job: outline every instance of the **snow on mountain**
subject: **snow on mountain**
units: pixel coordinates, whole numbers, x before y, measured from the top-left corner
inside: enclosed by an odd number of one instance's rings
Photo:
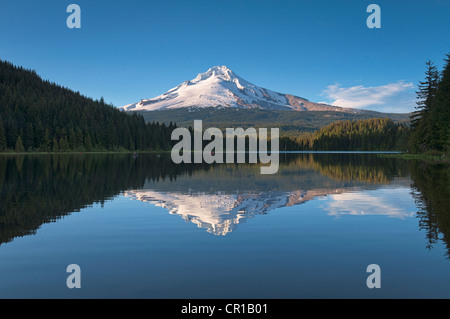
[[[314,198],[331,194],[339,194],[344,192],[344,189],[332,189],[303,190],[285,191],[245,192],[236,193],[218,192],[213,194],[206,192],[189,192],[159,191],[151,189],[137,190],[129,190],[124,193],[125,196],[136,200],[150,203],[156,206],[164,208],[171,214],[180,216],[187,222],[191,222],[215,235],[225,235],[231,232],[240,224],[257,215],[264,215],[277,208],[301,204]]]
[[[121,107],[122,110],[129,111],[148,111],[192,107],[227,107],[256,108],[276,110],[319,111],[337,111],[357,113],[358,110],[327,105],[320,103],[315,103],[311,102],[306,99],[292,95],[275,92],[255,85],[243,79],[225,66],[214,66],[204,73],[200,73],[195,79],[184,82],[176,87],[161,95],[150,99],[144,99],[138,102]]]

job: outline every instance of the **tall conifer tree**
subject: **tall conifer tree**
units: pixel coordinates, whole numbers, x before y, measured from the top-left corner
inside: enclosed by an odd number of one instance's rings
[[[431,122],[430,114],[437,90],[439,82],[439,72],[434,63],[429,60],[426,63],[425,80],[419,82],[417,94],[416,111],[412,113],[411,120],[412,131],[409,146],[413,152],[428,150],[432,136],[432,128],[433,124]]]
[[[450,151],[450,54],[447,54],[444,67],[442,72],[442,76],[440,81],[434,98],[432,102],[432,106],[430,112],[430,124],[432,125],[433,129],[431,133],[430,144],[430,148],[439,151]]]

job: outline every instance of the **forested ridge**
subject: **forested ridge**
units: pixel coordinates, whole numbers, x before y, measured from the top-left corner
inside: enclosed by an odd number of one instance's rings
[[[365,120],[354,120],[338,121],[330,124],[312,133],[304,133],[294,138],[280,140],[281,150],[290,150],[295,149],[307,151],[307,150],[318,151],[381,151],[404,150],[406,147],[409,135],[409,128],[407,124],[397,123],[387,118],[374,118]]]
[[[177,123],[178,127],[186,127],[193,126],[194,120],[202,120],[204,127],[216,127],[223,131],[227,128],[231,128],[241,127],[245,129],[250,127],[259,128],[279,128],[281,136],[290,137],[294,137],[303,132],[314,132],[327,125],[337,121],[354,120],[361,120],[373,118],[389,118],[396,122],[406,123],[409,122],[409,113],[383,113],[366,110],[361,110],[358,112],[310,111],[273,110],[253,108],[245,109],[246,108],[222,107],[193,107],[189,108],[162,109],[156,112],[152,111],[137,111],[149,122],[155,121],[168,124],[172,121]]]
[[[113,106],[105,103],[103,99],[96,100],[83,96],[79,93],[43,79],[37,75],[35,71],[25,69],[4,61],[0,61],[0,152],[7,151],[23,152],[28,151],[73,151],[166,150],[171,147],[170,134],[176,124],[146,123],[141,115],[122,112]]]

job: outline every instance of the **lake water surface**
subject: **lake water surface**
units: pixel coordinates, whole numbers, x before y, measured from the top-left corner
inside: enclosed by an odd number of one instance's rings
[[[167,155],[140,154],[137,158],[127,154],[10,156],[0,156],[0,298],[312,298],[450,298],[450,264],[449,255],[450,217],[450,165],[381,157],[376,154],[306,154],[281,154],[279,172],[273,175],[261,175],[258,165],[242,164],[207,164],[175,165]],[[69,264],[78,264],[81,270],[81,289],[69,289],[66,284]],[[381,288],[368,288],[366,281],[370,274],[366,271],[369,264],[378,264],[381,270]]]

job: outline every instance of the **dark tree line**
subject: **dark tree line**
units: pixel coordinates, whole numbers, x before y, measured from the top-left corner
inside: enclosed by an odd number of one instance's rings
[[[373,118],[365,120],[353,120],[339,121],[332,123],[313,133],[305,133],[295,138],[291,141],[285,141],[281,144],[286,146],[286,150],[296,148],[297,150],[328,151],[380,151],[401,150],[405,149],[410,131],[408,125],[397,123],[387,118]]]
[[[42,79],[33,71],[17,67],[8,62],[0,61],[0,151],[98,151],[133,150],[168,150],[171,146],[170,134],[176,126],[172,124],[146,123],[141,115],[122,112],[111,105],[106,104],[103,99],[95,100],[83,96],[79,93]]]
[[[441,73],[432,61],[427,61],[424,81],[419,82],[419,89],[417,92],[417,103],[416,110],[411,117],[411,123],[412,131],[409,143],[409,147],[410,151],[415,153],[432,152],[450,152],[450,54],[447,54],[444,67]]]
[[[66,154],[51,154],[39,156],[25,155],[0,156],[0,245],[11,240],[15,237],[33,234],[44,223],[52,222],[65,216],[95,203],[101,204],[125,190],[143,188],[148,181],[175,181],[178,175],[191,174],[198,170],[209,170],[210,166],[203,164],[180,165],[173,164],[168,154],[141,154],[136,158],[126,154],[82,154],[68,153]]]

